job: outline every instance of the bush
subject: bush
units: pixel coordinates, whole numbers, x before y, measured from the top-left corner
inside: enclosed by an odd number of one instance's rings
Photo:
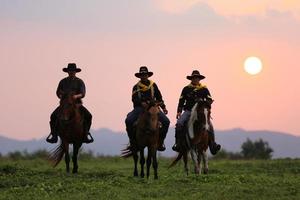
[[[241,152],[245,159],[270,159],[272,156],[273,149],[269,146],[268,142],[266,142],[261,139],[258,140],[253,142],[248,138],[246,139],[248,140],[241,145],[242,150]]]
[[[19,151],[14,151],[16,152],[9,152],[7,156],[9,158],[15,160],[23,159],[24,157],[23,153]]]
[[[226,150],[222,149],[222,150],[217,153],[219,154],[217,154],[212,158],[215,159],[224,159],[237,160],[242,159],[244,158],[242,154],[238,152],[230,152]]]

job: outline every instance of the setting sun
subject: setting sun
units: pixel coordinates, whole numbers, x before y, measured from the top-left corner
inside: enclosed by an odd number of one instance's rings
[[[260,59],[256,57],[249,57],[245,60],[244,64],[244,68],[247,73],[253,75],[260,73],[262,69],[262,63]]]

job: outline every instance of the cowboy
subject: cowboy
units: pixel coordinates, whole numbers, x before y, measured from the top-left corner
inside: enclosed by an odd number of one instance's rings
[[[85,97],[86,91],[84,82],[79,78],[75,74],[81,71],[81,69],[77,67],[75,63],[69,63],[67,67],[68,68],[63,68],[63,72],[64,72],[68,73],[68,77],[65,78],[60,81],[58,87],[56,91],[56,94],[60,100],[64,94],[74,93],[73,98],[76,99],[76,103],[78,106],[84,118],[84,125],[85,137],[83,142],[85,143],[89,143],[93,142],[93,139],[91,139],[87,136],[89,135],[91,136],[89,131],[91,126],[92,120],[92,116],[90,112],[82,105],[82,101],[81,99]],[[47,137],[46,141],[50,143],[56,143],[58,139],[57,124],[56,126],[58,117],[59,107],[57,107],[51,115],[50,120],[50,124],[51,132],[49,136]]]
[[[176,120],[177,118],[177,123],[175,129],[175,143],[172,148],[175,151],[180,151],[179,141],[180,137],[183,132],[184,126],[187,121],[188,121],[191,114],[191,110],[196,103],[196,100],[200,98],[205,98],[210,101],[213,102],[212,98],[208,89],[206,86],[200,83],[200,80],[204,80],[205,76],[201,75],[198,70],[194,70],[191,76],[187,76],[187,80],[191,80],[191,83],[183,88],[179,101],[177,111]],[[215,142],[215,137],[213,125],[212,124],[210,119],[209,122],[209,148],[212,154],[214,155],[220,150],[221,146]],[[183,109],[184,111],[182,115],[182,113]]]
[[[129,112],[125,121],[126,126],[126,130],[129,138],[129,149],[135,148],[135,139],[134,124],[138,118],[140,114],[144,111],[144,109],[148,107],[149,100],[154,100],[160,102],[160,107],[162,108],[163,112],[160,111],[159,116],[159,120],[162,124],[162,127],[160,131],[159,143],[158,150],[163,152],[165,149],[164,140],[167,134],[170,122],[166,115],[168,112],[165,105],[160,91],[157,85],[153,82],[154,81],[147,79],[153,75],[153,72],[149,72],[147,66],[142,66],[137,74],[135,72],[135,76],[141,80],[133,87],[132,94],[132,100],[134,109],[130,113]]]

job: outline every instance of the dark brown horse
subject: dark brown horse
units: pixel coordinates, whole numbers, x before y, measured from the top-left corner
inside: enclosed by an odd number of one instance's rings
[[[145,161],[144,150],[147,146],[148,151],[147,162],[146,161],[147,167],[147,178],[149,178],[150,172],[151,163],[153,163],[154,175],[154,179],[158,179],[158,175],[157,171],[158,167],[157,156],[157,151],[159,139],[160,124],[158,119],[158,115],[160,111],[159,104],[154,102],[151,102],[148,107],[141,115],[137,121],[136,128],[136,148],[132,151],[125,149],[122,154],[123,157],[128,157],[133,156],[134,162],[134,176],[138,176],[138,171],[137,167],[138,159],[139,158],[138,153],[140,154],[140,159],[141,171],[140,175],[143,179],[144,175],[144,167]]]
[[[183,136],[185,137],[181,141],[180,146],[182,147],[176,159],[172,163],[169,167],[174,166],[183,156],[184,163],[184,167],[187,174],[188,174],[188,168],[187,164],[188,160],[188,154],[190,151],[194,166],[194,172],[197,174],[201,173],[201,162],[203,159],[204,165],[204,173],[207,174],[208,172],[208,157],[206,152],[208,148],[209,139],[208,134],[210,123],[210,105],[212,102],[206,99],[199,99],[192,109],[190,118],[185,126]]]
[[[69,165],[70,161],[69,150],[69,144],[73,144],[73,154],[72,158],[73,164],[73,168],[72,172],[77,174],[78,170],[78,166],[77,159],[79,150],[82,145],[84,136],[83,122],[83,118],[81,114],[79,109],[79,105],[76,104],[76,100],[73,97],[73,93],[65,95],[61,99],[59,108],[57,124],[59,136],[61,140],[60,145],[50,154],[50,159],[53,163],[53,167],[57,166],[62,159],[65,154],[66,171],[69,173],[70,169]]]

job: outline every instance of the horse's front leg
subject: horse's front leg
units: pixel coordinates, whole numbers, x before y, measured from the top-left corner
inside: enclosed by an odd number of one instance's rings
[[[70,171],[69,163],[70,163],[69,148],[69,144],[65,144],[64,146],[65,156],[66,170],[67,173],[71,172]]]
[[[202,150],[199,150],[198,153],[198,158],[199,172],[201,174],[202,170],[203,166],[202,168],[203,164],[201,163],[203,158],[203,154]]]
[[[73,168],[72,173],[77,173],[78,171],[78,156],[79,150],[82,144],[73,144],[73,154],[72,158],[73,164]]]
[[[134,166],[134,176],[137,177],[138,175],[137,165],[138,161],[138,156],[137,151],[135,151],[133,152]]]
[[[147,163],[147,178],[149,178],[150,174],[150,170],[152,159],[152,152],[150,148],[148,147]]]
[[[204,167],[204,174],[208,174],[209,169],[208,168],[208,156],[205,150],[204,152],[203,150],[202,155]]]
[[[199,159],[197,155],[197,153],[195,149],[195,148],[194,146],[191,150],[191,155],[193,162],[194,166],[194,170],[195,174],[199,174]]]
[[[153,165],[154,173],[154,179],[158,179],[158,167],[157,154],[157,150],[152,150]]]
[[[140,159],[141,171],[141,175],[140,173],[141,178],[144,178],[144,168],[145,160],[144,153],[144,149],[140,151]]]

